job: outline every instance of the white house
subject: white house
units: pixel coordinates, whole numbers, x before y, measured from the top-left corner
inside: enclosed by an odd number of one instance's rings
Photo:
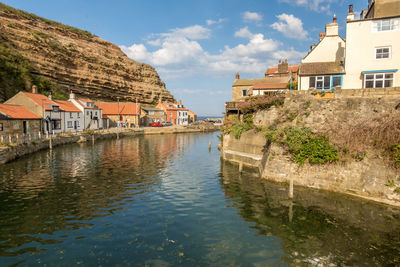
[[[343,89],[378,88],[400,86],[400,73],[398,70],[400,66],[400,0],[370,0],[368,8],[362,12],[359,19],[355,19],[355,15],[352,6],[350,6],[347,18],[346,33],[346,74],[344,78]]]
[[[95,105],[93,101],[87,99],[75,98],[75,94],[71,91],[69,99],[69,101],[75,105],[83,114],[83,120],[82,124],[84,130],[89,129],[103,129],[102,111],[100,108]]]
[[[298,88],[301,90],[316,89],[332,90],[335,86],[341,86],[343,82],[343,75],[345,74],[344,63],[345,50],[346,42],[338,35],[338,25],[335,16],[333,22],[326,25],[326,30],[324,34],[320,34],[320,40],[318,44],[311,46],[310,52],[303,59],[299,67],[299,84]]]
[[[62,121],[64,132],[73,132],[82,131],[84,128],[83,114],[81,110],[76,107],[72,102],[68,101],[60,101],[56,100],[53,102],[56,102],[63,111],[64,111],[62,115]]]

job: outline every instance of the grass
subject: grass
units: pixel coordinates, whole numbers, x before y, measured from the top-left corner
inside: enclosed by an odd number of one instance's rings
[[[14,8],[9,6],[2,3],[0,3],[0,11],[1,11],[8,14],[12,14],[20,18],[27,19],[33,21],[40,21],[52,26],[56,27],[59,30],[63,32],[69,32],[77,35],[81,38],[87,40],[91,40],[91,39],[96,36],[87,31],[83,30],[67,25],[44,18],[28,12],[17,9]]]
[[[269,108],[273,106],[278,107],[282,106],[284,104],[285,96],[282,94],[278,95],[269,96],[271,95],[269,95],[250,97],[246,102],[242,103],[240,107],[241,111],[245,114],[252,113],[256,112],[260,110],[264,110]]]

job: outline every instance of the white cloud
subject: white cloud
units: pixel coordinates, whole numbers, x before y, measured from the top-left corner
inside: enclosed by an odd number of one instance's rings
[[[247,26],[245,27],[240,29],[239,31],[235,32],[234,36],[236,37],[247,38],[251,39],[253,36],[253,35],[249,30]]]
[[[254,12],[247,11],[243,13],[243,19],[247,22],[258,22],[262,20],[262,15],[258,13]]]
[[[225,18],[221,18],[217,20],[206,20],[206,24],[209,26],[215,24],[220,24],[227,21],[227,19]]]
[[[287,37],[289,38],[293,38],[297,39],[304,40],[308,38],[308,33],[303,27],[303,22],[298,18],[291,14],[286,14],[284,13],[276,17],[280,20],[279,21],[272,24],[271,27],[276,30],[282,33]]]
[[[325,12],[329,11],[332,3],[337,2],[337,0],[280,0],[278,1],[283,2],[293,4],[300,6],[308,7],[310,9],[317,12]]]
[[[208,29],[202,30],[194,26],[180,29],[175,29],[167,33],[157,34],[150,37],[155,39],[147,42],[150,45],[154,43],[160,45],[151,50],[143,44],[134,44],[130,46],[121,46],[122,51],[126,53],[132,59],[150,64],[156,67],[162,77],[175,78],[188,77],[194,75],[209,75],[214,77],[227,75],[231,75],[237,71],[254,75],[265,72],[266,67],[277,64],[278,59],[287,58],[292,62],[299,62],[305,53],[296,51],[290,47],[288,50],[282,49],[282,44],[278,41],[267,38],[261,33],[251,33],[247,27],[241,29],[234,34],[238,37],[248,38],[246,42],[232,47],[226,46],[218,52],[212,54],[204,50],[199,41],[202,37],[210,36],[211,32]],[[185,93],[198,93],[189,91]]]

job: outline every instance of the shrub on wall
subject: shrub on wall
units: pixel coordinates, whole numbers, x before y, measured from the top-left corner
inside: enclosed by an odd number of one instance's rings
[[[278,107],[283,105],[284,104],[285,96],[284,94],[280,94],[278,95],[270,95],[256,96],[248,98],[248,100],[240,105],[241,112],[245,114],[252,113],[253,113],[257,111],[267,109],[273,106],[274,106]]]
[[[307,161],[312,164],[319,164],[335,162],[339,160],[339,152],[335,147],[329,144],[329,137],[322,135],[313,134],[309,128],[305,128],[288,127],[284,129],[268,130],[264,131],[264,135],[269,141],[278,143],[284,146],[288,153],[291,154],[293,160],[299,164],[303,164]]]

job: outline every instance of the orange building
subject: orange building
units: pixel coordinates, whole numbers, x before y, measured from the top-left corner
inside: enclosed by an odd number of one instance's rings
[[[160,103],[155,107],[162,110],[166,113],[166,120],[171,122],[174,125],[187,125],[188,123],[188,114],[189,110],[182,105],[181,101],[180,100],[178,104],[165,102],[167,103]]]
[[[109,127],[114,127],[119,125],[124,126],[128,128],[133,128],[139,126],[140,122],[139,118],[141,113],[141,105],[131,102],[96,102],[95,105],[102,109],[103,119],[109,119],[110,123]]]

